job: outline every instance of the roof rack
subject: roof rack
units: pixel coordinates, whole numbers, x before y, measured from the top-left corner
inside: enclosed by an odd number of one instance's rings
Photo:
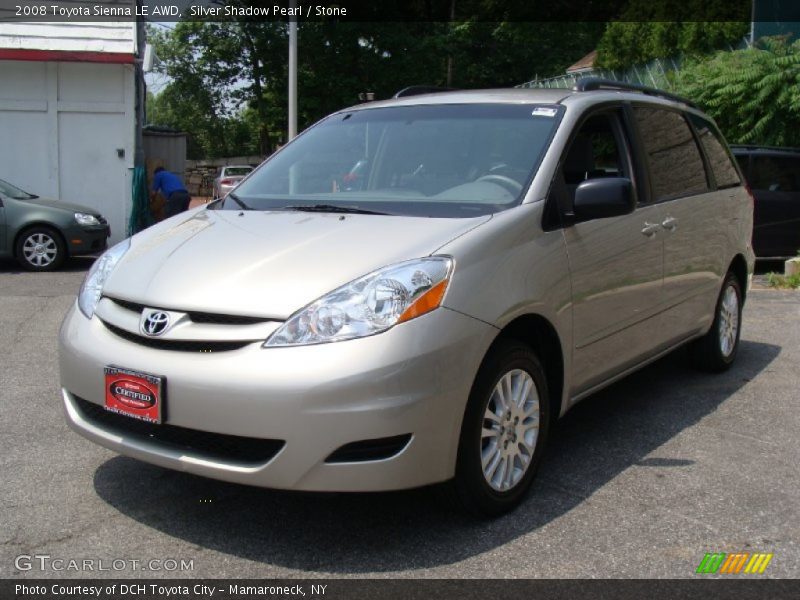
[[[694,108],[699,108],[697,104],[683,97],[667,92],[658,89],[640,85],[599,78],[589,77],[579,79],[573,88],[574,91],[583,92],[587,91],[604,90],[635,91],[646,95],[653,96],[682,103]]]
[[[433,86],[418,85],[406,87],[400,90],[394,94],[393,98],[399,98],[417,95],[440,92],[455,91],[455,88]]]

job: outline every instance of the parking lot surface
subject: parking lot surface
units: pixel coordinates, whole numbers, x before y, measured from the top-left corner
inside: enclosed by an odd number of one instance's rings
[[[73,301],[90,259],[72,259],[60,273],[20,273],[13,262],[0,262],[0,464],[2,469],[0,577],[481,577],[691,577],[706,552],[762,551],[775,554],[764,576],[797,577],[800,572],[800,392],[800,293],[754,289],[746,304],[741,349],[734,369],[718,376],[692,371],[679,351],[584,401],[559,422],[533,492],[516,512],[493,521],[476,521],[445,509],[428,489],[386,494],[294,494],[234,485],[169,471],[114,454],[70,432],[63,419],[58,386],[57,333],[62,317]],[[93,562],[93,571],[28,568],[20,555]],[[164,570],[168,560],[192,561],[185,571]],[[126,560],[124,569],[110,568],[112,561]]]

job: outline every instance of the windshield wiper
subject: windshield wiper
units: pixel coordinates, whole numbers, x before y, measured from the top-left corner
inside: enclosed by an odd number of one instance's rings
[[[388,215],[389,213],[360,208],[359,207],[324,204],[314,204],[312,205],[290,205],[282,207],[280,210],[289,210],[309,212],[319,212],[342,213],[358,214],[381,215]]]
[[[244,210],[254,210],[242,200],[234,193],[230,192],[225,198],[230,198]]]

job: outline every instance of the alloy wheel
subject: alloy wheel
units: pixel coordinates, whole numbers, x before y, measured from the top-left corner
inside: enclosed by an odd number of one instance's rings
[[[58,247],[55,240],[49,235],[45,233],[38,232],[32,234],[25,239],[23,243],[22,249],[25,260],[32,265],[38,267],[46,267],[52,264],[56,259],[58,252]]]
[[[735,348],[738,335],[739,323],[739,298],[736,290],[733,286],[729,285],[724,292],[722,300],[720,304],[719,325],[719,331],[718,329],[720,348],[723,356],[727,358],[731,355]]]
[[[505,492],[513,488],[521,481],[531,464],[539,433],[540,417],[540,408],[539,395],[534,380],[529,373],[520,369],[514,369],[502,375],[492,391],[484,413],[480,447],[482,468],[485,480],[494,491]]]

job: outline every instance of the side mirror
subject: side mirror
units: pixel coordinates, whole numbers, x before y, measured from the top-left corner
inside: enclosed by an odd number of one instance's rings
[[[586,180],[578,185],[575,191],[574,208],[573,206],[575,223],[590,220],[624,215],[633,212],[635,205],[632,184],[629,178],[615,177]]]

